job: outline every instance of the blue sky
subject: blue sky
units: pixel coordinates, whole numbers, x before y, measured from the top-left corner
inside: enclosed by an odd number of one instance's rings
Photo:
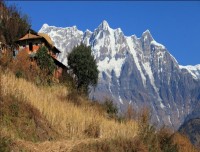
[[[152,35],[156,41],[166,46],[168,50],[177,60],[182,65],[191,65],[200,64],[200,2],[196,1],[189,2],[189,1],[176,2],[168,1],[163,2],[161,1],[153,2],[141,1],[143,2],[135,1],[113,1],[107,2],[93,1],[95,2],[87,1],[14,1],[7,3],[15,3],[19,8],[20,6],[22,12],[27,14],[30,16],[33,30],[38,31],[44,23],[51,25],[62,27],[67,27],[75,25],[79,28],[77,29],[84,31],[88,29],[92,31],[104,20],[108,22],[111,28],[121,28],[125,35],[129,36],[135,34],[139,38],[145,30],[149,29]]]

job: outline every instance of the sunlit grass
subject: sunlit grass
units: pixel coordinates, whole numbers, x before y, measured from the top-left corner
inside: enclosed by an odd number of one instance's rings
[[[64,138],[69,139],[82,139],[87,138],[85,132],[89,126],[94,125],[99,126],[99,137],[101,138],[130,137],[134,137],[137,133],[137,123],[133,121],[129,121],[125,123],[121,123],[114,120],[110,120],[105,117],[103,113],[99,112],[97,109],[86,104],[82,106],[77,106],[72,103],[65,98],[67,94],[67,88],[59,85],[51,87],[39,87],[30,82],[28,82],[24,79],[19,79],[15,77],[12,73],[7,71],[6,74],[2,74],[2,78],[1,82],[2,86],[2,91],[3,95],[12,95],[21,100],[25,102],[29,102],[31,104],[41,112],[51,124]],[[82,98],[79,100],[87,100]]]

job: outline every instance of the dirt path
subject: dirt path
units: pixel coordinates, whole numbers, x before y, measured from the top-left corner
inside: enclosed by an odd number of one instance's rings
[[[19,140],[14,143],[16,145],[13,147],[19,147],[19,148],[29,152],[71,152],[75,146],[76,146],[83,143],[85,144],[97,141],[101,139],[86,139],[84,140],[72,140],[54,141],[47,141],[39,143],[35,143],[27,141]],[[17,152],[19,151],[18,148],[14,148],[13,152]]]

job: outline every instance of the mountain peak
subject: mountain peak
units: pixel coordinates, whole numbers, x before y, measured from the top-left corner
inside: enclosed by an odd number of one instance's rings
[[[147,29],[144,33],[143,31],[142,37],[144,40],[144,41],[148,39],[149,40],[151,41],[154,40],[149,30]]]
[[[102,20],[104,21],[97,27],[103,29],[108,29],[109,27],[109,25],[107,21],[106,20]]]
[[[42,27],[42,28],[46,28],[50,26],[46,23],[44,23]]]
[[[145,36],[151,36],[152,38],[152,36],[149,30],[148,29],[142,33],[143,38]]]
[[[86,29],[85,33],[93,33],[88,29]]]
[[[148,28],[147,30],[142,33],[144,34],[150,34],[150,30]]]
[[[106,27],[109,26],[108,22],[105,20],[103,20],[102,25]]]

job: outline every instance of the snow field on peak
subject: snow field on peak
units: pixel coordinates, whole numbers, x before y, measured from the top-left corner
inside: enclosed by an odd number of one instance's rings
[[[185,66],[179,65],[180,70],[181,69],[185,69],[192,75],[194,79],[200,79],[200,64],[198,64],[194,66],[190,65]]]
[[[118,58],[117,60],[114,58],[109,59],[107,56],[103,61],[100,61],[97,63],[99,71],[102,72],[104,72],[108,74],[109,76],[112,71],[112,69],[115,73],[117,78],[119,78],[119,77],[121,73],[121,68],[125,60],[125,58]]]
[[[154,40],[150,42],[152,43],[151,44],[155,46],[157,46],[163,49],[165,49],[165,46],[159,43]]]
[[[200,64],[199,64],[192,66],[193,65],[188,65],[184,66],[180,65],[181,70],[182,68],[187,69],[192,71],[196,70],[200,70]]]

